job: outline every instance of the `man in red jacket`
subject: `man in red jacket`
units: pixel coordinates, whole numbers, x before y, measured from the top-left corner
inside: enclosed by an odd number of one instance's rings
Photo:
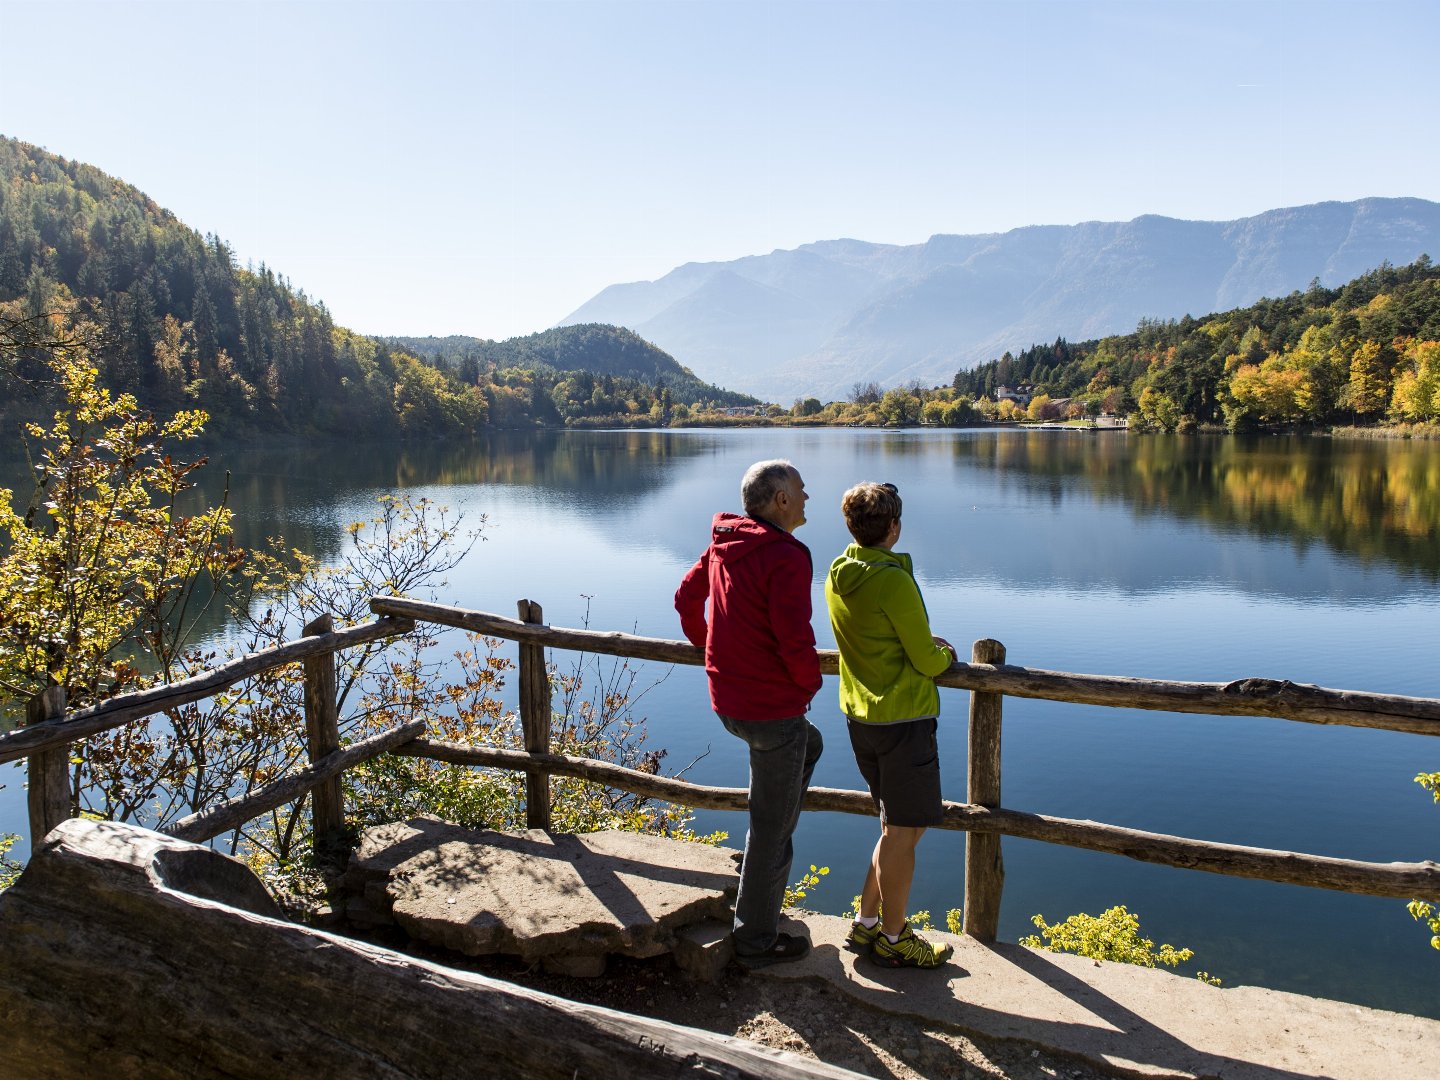
[[[712,705],[725,727],[750,746],[749,824],[735,909],[734,936],[737,961],[749,967],[800,959],[811,949],[806,937],[778,932],[779,916],[793,856],[792,835],[798,821],[801,802],[823,747],[821,734],[804,715],[822,683],[811,622],[811,560],[808,548],[790,534],[805,522],[806,495],[800,473],[786,460],[760,462],[749,468],[740,485],[745,516],[724,512],[714,515],[711,544],[683,579],[674,599],[685,636],[704,651]]]

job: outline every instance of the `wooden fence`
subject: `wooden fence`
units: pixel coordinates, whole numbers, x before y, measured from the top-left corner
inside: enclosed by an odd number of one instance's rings
[[[0,763],[29,757],[31,836],[41,837],[72,812],[67,765],[71,742],[206,697],[268,669],[298,662],[304,664],[308,766],[235,800],[195,813],[163,830],[182,839],[203,842],[310,792],[316,844],[330,839],[343,824],[339,776],[348,768],[385,753],[526,772],[528,826],[550,827],[549,776],[564,775],[693,808],[745,810],[746,789],[704,786],[550,751],[551,689],[545,663],[546,647],[686,665],[703,665],[702,651],[682,641],[546,626],[539,604],[521,599],[517,618],[395,597],[375,597],[370,606],[380,618],[372,624],[334,632],[327,616],[306,626],[304,638],[229,662],[187,680],[119,697],[66,717],[62,695],[49,691],[32,702],[27,726],[0,736]],[[1032,813],[1001,806],[1001,748],[1003,700],[1008,696],[1195,714],[1277,717],[1302,722],[1440,735],[1440,700],[1344,691],[1259,678],[1223,683],[1177,682],[1047,671],[1007,664],[1004,645],[986,638],[974,643],[971,662],[957,662],[935,680],[942,686],[971,690],[966,803],[946,801],[941,828],[967,832],[964,908],[965,932],[988,942],[996,937],[1004,877],[1000,841],[1007,835],[1116,854],[1146,862],[1356,893],[1404,898],[1440,898],[1440,865],[1433,861],[1385,864],[1212,842]],[[420,621],[454,627],[519,643],[519,707],[525,750],[517,751],[456,744],[423,738],[424,721],[416,721],[341,748],[335,690],[335,651],[408,632]],[[811,787],[803,809],[875,816],[868,793]],[[822,672],[838,672],[837,654],[821,650]]]

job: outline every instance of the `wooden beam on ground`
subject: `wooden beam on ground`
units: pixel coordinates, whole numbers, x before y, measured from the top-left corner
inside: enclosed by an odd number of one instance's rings
[[[495,1076],[533,1079],[714,1077],[738,1080],[853,1079],[858,1074],[737,1039],[555,997],[280,920],[253,898],[260,885],[244,866],[217,853],[124,824],[71,820],[38,846],[24,876],[0,897],[0,937],[7,945],[0,987],[0,1060],[7,1080],[95,1077],[165,1080],[270,1080],[276,1077],[342,1077],[348,1080],[478,1080]]]

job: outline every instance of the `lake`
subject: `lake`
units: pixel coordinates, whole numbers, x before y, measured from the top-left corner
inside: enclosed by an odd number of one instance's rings
[[[521,596],[542,603],[548,623],[680,638],[671,599],[679,578],[705,546],[712,513],[738,507],[738,480],[751,461],[786,456],[799,466],[810,494],[809,522],[796,533],[813,550],[817,639],[833,646],[823,607],[823,570],[848,541],[838,509],[843,490],[862,478],[896,483],[905,499],[904,549],[912,553],[935,629],[961,648],[984,636],[1004,642],[1010,663],[1049,669],[1178,680],[1287,679],[1338,688],[1440,697],[1435,651],[1440,600],[1440,444],[1291,437],[1170,437],[1060,431],[746,429],[625,432],[543,432],[450,446],[301,446],[215,450],[204,481],[213,497],[227,468],[242,544],[276,533],[329,558],[344,551],[344,524],[371,516],[377,495],[402,489],[485,519],[484,540],[450,577],[440,600],[512,616]],[[1440,739],[1263,719],[1178,715],[1006,699],[1002,801],[1008,807],[1205,839],[1377,861],[1440,858],[1440,808],[1411,779],[1440,767]],[[1118,857],[1006,838],[1002,939],[1025,935],[1036,912],[1050,921],[1123,903],[1141,916],[1143,936],[1196,950],[1194,963],[1232,985],[1255,984],[1440,1017],[1440,955],[1400,900],[1360,897],[1147,865]],[[662,680],[639,701],[652,748],[666,748],[665,772],[682,769],[696,782],[744,786],[745,750],[709,712],[703,670],[645,665],[642,684]],[[857,892],[878,824],[848,815],[805,814],[796,836],[796,873],[812,862],[832,869],[806,905],[838,914]],[[942,914],[963,901],[963,834],[931,831],[922,842],[911,907]],[[828,742],[815,783],[861,789],[830,677],[812,711]],[[966,692],[942,689],[941,754],[946,797],[964,801]],[[0,830],[24,830],[19,774],[7,773],[0,796]],[[695,827],[745,834],[740,815],[702,811]]]

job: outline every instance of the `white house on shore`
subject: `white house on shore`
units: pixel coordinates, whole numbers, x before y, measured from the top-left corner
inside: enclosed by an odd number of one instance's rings
[[[997,403],[1006,400],[1012,401],[1018,406],[1023,407],[1028,406],[1032,396],[1030,386],[1021,384],[1018,388],[1013,389],[1003,385],[996,388],[994,398]]]

